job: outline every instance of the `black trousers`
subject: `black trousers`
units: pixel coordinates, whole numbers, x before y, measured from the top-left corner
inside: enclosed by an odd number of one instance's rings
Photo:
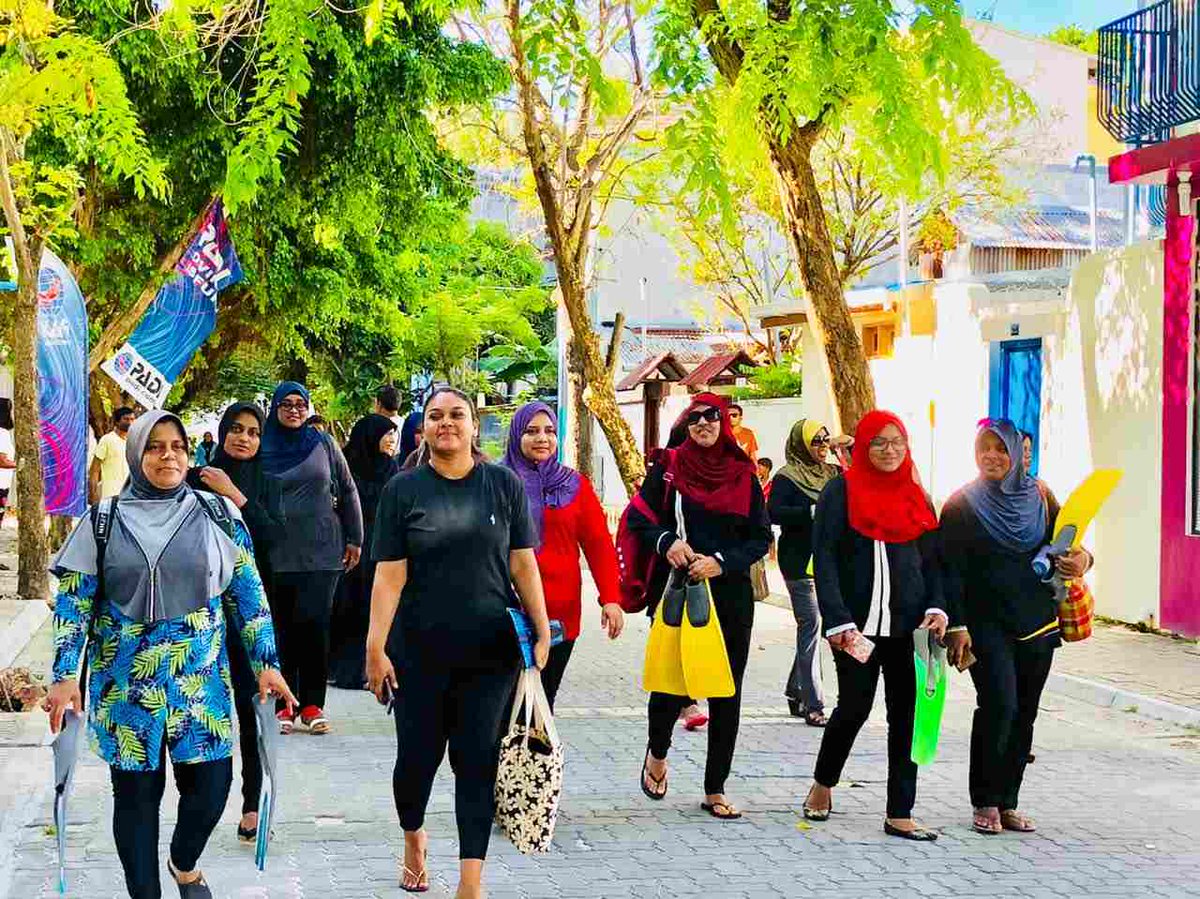
[[[838,687],[837,705],[824,732],[814,774],[817,783],[830,788],[837,786],[857,735],[868,719],[873,705],[881,671],[884,682],[888,729],[887,744],[888,756],[887,817],[901,819],[911,817],[916,792],[917,766],[911,760],[916,694],[912,637],[873,637],[876,648],[866,663],[860,663],[842,651],[834,653]]]
[[[257,702],[258,688],[246,650],[238,635],[230,632],[227,641],[235,709],[237,717],[241,760],[242,792],[242,813],[257,812],[262,784],[262,773],[257,740],[257,721],[253,704]]]
[[[748,578],[727,579],[719,578],[710,581],[714,605],[719,619],[735,685],[735,693],[733,697],[708,699],[709,724],[704,789],[706,795],[722,794],[731,769],[739,727],[743,677],[748,659],[753,624],[754,606],[752,586]],[[694,702],[691,698],[653,692],[649,697],[648,714],[649,751],[657,759],[666,759],[680,711]]]
[[[310,706],[321,708],[325,703],[327,686],[331,609],[341,571],[313,571],[308,572],[274,572],[269,596],[281,658],[282,674],[297,697],[301,709]]]
[[[394,711],[398,749],[393,776],[393,796],[403,831],[416,831],[422,828],[435,775],[449,746],[450,763],[455,776],[455,807],[461,859],[485,859],[495,812],[494,796],[502,718],[513,692],[517,674],[517,667],[481,669],[436,665],[423,661],[404,665]]]
[[[160,808],[165,786],[165,758],[161,758],[155,771],[126,771],[110,768],[114,801],[113,833],[131,899],[161,899],[161,890],[158,853]],[[176,826],[171,840],[170,859],[177,870],[190,871],[196,868],[200,856],[223,812],[232,782],[232,760],[227,759],[193,764],[172,764],[175,782],[180,794]]]
[[[329,678],[337,688],[356,690],[362,689],[365,682],[365,646],[369,626],[371,595],[376,563],[364,560],[356,568],[342,576],[337,589],[332,613],[330,629]]]
[[[541,671],[541,680],[552,711],[553,710],[557,693],[559,689],[568,664],[572,654],[575,641],[568,641],[564,641],[550,648],[547,666]]]
[[[997,807],[1003,810],[1017,809],[1020,789],[1033,739],[1033,730],[1041,695],[1050,671],[1057,639],[1053,637],[1021,642],[995,628],[972,629],[973,651],[978,660],[969,670],[977,692],[977,707],[974,714],[971,738],[969,788],[973,807]]]

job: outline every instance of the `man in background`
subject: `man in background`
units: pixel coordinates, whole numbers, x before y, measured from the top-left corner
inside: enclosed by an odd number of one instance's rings
[[[390,419],[398,429],[403,429],[403,420],[399,413],[401,402],[401,395],[399,389],[392,385],[385,385],[378,390],[376,397],[374,412]],[[399,452],[399,441],[396,448]]]
[[[744,413],[742,407],[737,404],[730,404],[729,409],[729,418],[734,437],[740,448],[749,456],[751,460],[757,462],[759,449],[755,433],[743,424]]]
[[[97,443],[89,473],[89,497],[92,504],[101,499],[117,495],[123,486],[129,474],[126,461],[125,448],[127,434],[136,417],[134,410],[124,406],[118,408],[113,415],[113,430],[104,435]]]

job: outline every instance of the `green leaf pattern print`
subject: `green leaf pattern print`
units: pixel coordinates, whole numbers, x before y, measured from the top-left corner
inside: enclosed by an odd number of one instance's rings
[[[132,621],[102,600],[93,621],[98,583],[96,576],[68,570],[59,579],[54,615],[54,682],[77,676],[84,647],[89,654],[88,716],[91,746],[108,764],[123,770],[156,770],[165,747],[173,762],[186,764],[228,758],[232,753],[232,702],[226,645],[227,626],[246,645],[256,675],[268,667],[278,668],[274,629],[260,577],[254,563],[249,533],[241,522],[236,523],[235,538],[239,551],[233,579],[223,595],[210,598],[207,604],[179,618],[150,623]]]

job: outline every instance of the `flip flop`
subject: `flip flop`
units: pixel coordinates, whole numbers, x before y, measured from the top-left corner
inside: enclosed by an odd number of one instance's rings
[[[660,777],[656,777],[648,770],[648,763],[651,751],[647,748],[639,781],[642,792],[651,800],[660,801],[664,799],[667,794],[667,774],[665,773]],[[656,788],[661,787],[661,792],[656,792],[647,787],[646,782],[647,777]]]
[[[993,821],[989,814],[981,813],[981,809],[976,809],[973,814],[972,829],[976,832],[983,835],[996,835],[1001,833],[1003,829],[1001,821],[997,820]]]
[[[701,808],[715,818],[726,821],[731,820],[736,820],[742,818],[742,813],[729,803],[725,802],[719,802],[713,803],[701,802]]]
[[[832,796],[831,794],[829,808],[821,809],[814,808],[808,805],[808,798],[806,797],[802,810],[804,818],[809,821],[819,822],[823,822],[828,820],[832,812]]]
[[[937,832],[923,827],[915,823],[913,829],[907,830],[898,827],[885,820],[884,825],[884,830],[886,834],[908,840],[922,842],[932,842],[937,840],[938,836]]]
[[[828,719],[822,710],[809,710],[804,716],[806,724],[809,726],[819,728],[825,728],[828,723]]]
[[[427,850],[422,855],[422,868],[417,872],[401,862],[401,879],[400,886],[403,891],[411,893],[426,893],[430,888],[429,878],[426,864]],[[415,881],[415,885],[409,886],[404,883],[406,879]]]
[[[1033,820],[1014,809],[1001,811],[1000,816],[1000,820],[1002,829],[1023,833],[1031,833],[1036,832],[1037,828]]]

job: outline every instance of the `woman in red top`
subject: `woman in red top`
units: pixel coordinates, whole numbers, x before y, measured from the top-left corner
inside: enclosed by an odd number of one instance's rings
[[[532,402],[517,411],[511,423],[504,464],[523,479],[539,541],[536,555],[541,575],[549,619],[562,621],[565,640],[552,648],[541,677],[551,708],[580,630],[582,578],[579,555],[581,547],[599,592],[602,625],[612,640],[623,630],[623,613],[618,601],[618,574],[616,554],[603,509],[588,478],[558,462],[558,440],[554,413],[545,403]]]

